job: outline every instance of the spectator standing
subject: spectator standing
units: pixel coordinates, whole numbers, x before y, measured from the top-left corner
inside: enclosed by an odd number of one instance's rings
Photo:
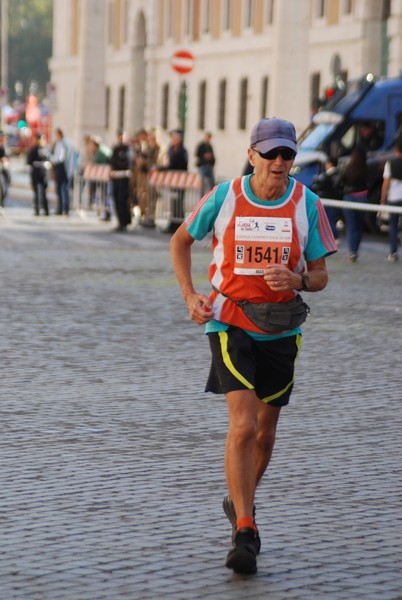
[[[168,162],[167,169],[172,170],[187,171],[188,167],[188,154],[186,148],[184,147],[182,133],[177,130],[173,130],[170,135],[170,142],[167,153],[168,155]]]
[[[336,160],[329,157],[325,163],[324,171],[315,177],[314,179],[312,188],[314,192],[322,198],[335,199],[342,199],[343,196],[340,184],[340,174],[338,169]],[[342,217],[342,212],[340,208],[326,206],[325,209],[332,233],[336,241],[338,241],[339,235],[337,227],[337,223]]]
[[[96,184],[95,182],[90,180],[86,181],[84,177],[85,172],[85,168],[93,162],[94,156],[94,146],[92,143],[91,136],[88,134],[83,137],[83,150],[80,157],[81,190],[80,191],[81,196],[83,196],[85,187],[87,190],[87,207],[92,208],[95,196]]]
[[[214,168],[215,162],[215,158],[213,148],[211,144],[212,135],[210,132],[206,132],[202,141],[198,145],[196,149],[196,162],[201,179],[201,191],[203,196],[215,186]]]
[[[4,202],[11,180],[10,172],[9,167],[9,158],[10,154],[7,142],[7,136],[0,130],[0,175],[1,179],[0,202],[0,206],[4,206]]]
[[[147,152],[148,163],[150,169],[157,168],[159,163],[160,147],[158,143],[156,135],[154,131],[151,131],[148,135],[147,149],[146,154]]]
[[[4,159],[5,158],[9,158],[9,150],[7,146],[7,137],[2,130],[1,132],[0,130],[0,161]]]
[[[171,131],[170,143],[168,150],[168,163],[167,170],[187,171],[188,165],[188,153],[183,143],[183,137],[181,132],[177,130]],[[178,189],[177,192],[172,200],[172,213],[175,218],[182,219],[184,218],[184,189]]]
[[[388,204],[391,206],[402,206],[402,136],[400,135],[397,139],[394,146],[394,157],[387,161],[384,166],[383,181],[381,193],[381,204]],[[389,234],[390,252],[388,256],[388,261],[395,262],[398,260],[398,227],[400,216],[398,213],[389,213]]]
[[[40,132],[36,136],[36,141],[29,151],[27,157],[27,163],[31,168],[31,183],[34,194],[34,199],[33,204],[35,217],[40,215],[40,207],[42,207],[46,216],[49,216],[49,211],[47,194],[48,178],[48,164],[49,156],[46,150],[46,139]]]
[[[192,213],[172,237],[171,246],[172,263],[190,316],[196,324],[205,324],[211,348],[212,363],[206,391],[226,395],[229,418],[229,428],[226,443],[225,466],[229,495],[224,498],[223,508],[232,526],[232,548],[227,555],[226,566],[238,573],[251,574],[257,571],[256,557],[260,548],[260,537],[256,526],[254,500],[257,485],[267,468],[273,451],[276,428],[281,408],[288,404],[294,381],[294,366],[301,342],[301,325],[306,316],[306,308],[296,291],[318,292],[326,286],[328,277],[324,258],[337,250],[320,199],[310,190],[289,176],[297,149],[295,128],[289,121],[273,118],[260,120],[252,129],[248,156],[255,173],[219,185],[210,193],[202,198]],[[191,248],[195,240],[201,240],[212,231],[212,259],[208,277],[213,290],[208,296],[195,291],[191,270]],[[292,305],[299,305],[302,313],[296,317]],[[286,312],[289,318],[276,319]]]
[[[53,166],[57,192],[57,203],[56,214],[60,215],[63,214],[68,215],[70,206],[69,189],[69,175],[68,171],[69,163],[69,148],[65,140],[63,131],[59,128],[55,132],[56,139],[51,152],[50,160]]]
[[[141,151],[137,151],[131,171],[130,188],[130,204],[133,206],[137,206],[140,212],[139,217],[144,224],[151,224],[151,215],[148,214],[148,180],[149,160],[147,154]]]
[[[143,153],[147,152],[148,144],[148,134],[146,129],[140,129],[135,133],[131,143],[134,158],[138,153],[143,152]]]
[[[94,164],[108,164],[112,154],[112,150],[102,142],[101,138],[97,136],[91,136],[90,140],[88,152],[91,159]]]
[[[92,198],[99,202],[104,211],[101,219],[104,221],[110,221],[111,219],[112,207],[110,199],[111,193],[111,186],[110,182],[106,183],[97,181],[92,181]],[[88,146],[88,154],[91,158],[91,163],[98,165],[104,165],[108,164],[112,153],[111,149],[104,144],[102,142],[101,138],[97,136],[91,136]]]
[[[130,195],[131,203],[134,208],[133,212],[137,222],[141,222],[143,225],[154,226],[155,222],[155,218],[156,198],[154,194],[149,194],[149,188],[148,177],[149,171],[159,168],[160,149],[155,131],[151,130],[147,135],[146,140],[143,140],[141,133],[137,134],[137,142],[135,146],[137,149],[135,153],[130,183]]]
[[[380,135],[378,130],[379,123],[374,121],[362,121],[359,128],[357,146],[361,147],[368,153],[379,149],[382,145],[384,141],[384,135]]]
[[[128,226],[131,222],[131,215],[129,203],[129,183],[130,179],[131,155],[130,148],[124,139],[124,132],[118,129],[117,136],[117,142],[112,151],[112,155],[110,159],[113,195],[118,224],[115,232],[125,232]]]
[[[349,160],[340,176],[340,183],[344,192],[343,200],[358,203],[365,203],[367,199],[368,176],[369,177],[367,162],[366,151],[360,146],[356,146],[353,150]],[[362,238],[365,219],[365,211],[361,210],[347,209],[343,210],[346,226],[346,235],[348,246],[348,262],[355,263],[358,258],[359,249]]]

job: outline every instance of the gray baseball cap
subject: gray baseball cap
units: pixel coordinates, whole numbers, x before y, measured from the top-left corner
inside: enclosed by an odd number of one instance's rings
[[[286,147],[291,149],[295,152],[297,152],[297,148],[296,133],[294,125],[289,121],[274,117],[270,118],[263,118],[253,127],[250,139],[250,147],[256,147],[260,152],[265,153],[273,149],[280,147]]]

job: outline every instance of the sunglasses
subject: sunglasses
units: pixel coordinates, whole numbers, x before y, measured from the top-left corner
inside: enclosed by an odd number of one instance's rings
[[[258,149],[254,148],[252,149],[264,159],[269,160],[274,160],[280,155],[283,160],[287,161],[295,159],[296,153],[292,149],[288,148],[275,148],[265,153],[261,153]]]

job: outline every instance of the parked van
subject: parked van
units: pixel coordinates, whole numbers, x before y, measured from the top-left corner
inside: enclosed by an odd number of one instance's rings
[[[366,148],[371,177],[369,187],[368,202],[379,203],[383,168],[386,160],[392,155],[392,148],[398,131],[402,131],[402,78],[376,79],[370,74],[358,80],[350,81],[337,89],[329,102],[313,116],[311,123],[298,140],[298,151],[291,174],[307,186],[311,187],[315,176],[323,171],[325,162],[328,157],[334,158],[341,164],[347,160],[355,146],[359,144]]]

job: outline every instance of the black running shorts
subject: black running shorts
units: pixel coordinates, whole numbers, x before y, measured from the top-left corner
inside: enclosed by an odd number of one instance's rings
[[[208,333],[212,356],[212,363],[205,391],[221,394],[244,389],[254,389],[258,397],[267,404],[280,407],[288,404],[294,381],[295,362],[301,346],[301,338],[300,334],[268,341],[257,341],[240,328],[231,326],[224,332]]]

